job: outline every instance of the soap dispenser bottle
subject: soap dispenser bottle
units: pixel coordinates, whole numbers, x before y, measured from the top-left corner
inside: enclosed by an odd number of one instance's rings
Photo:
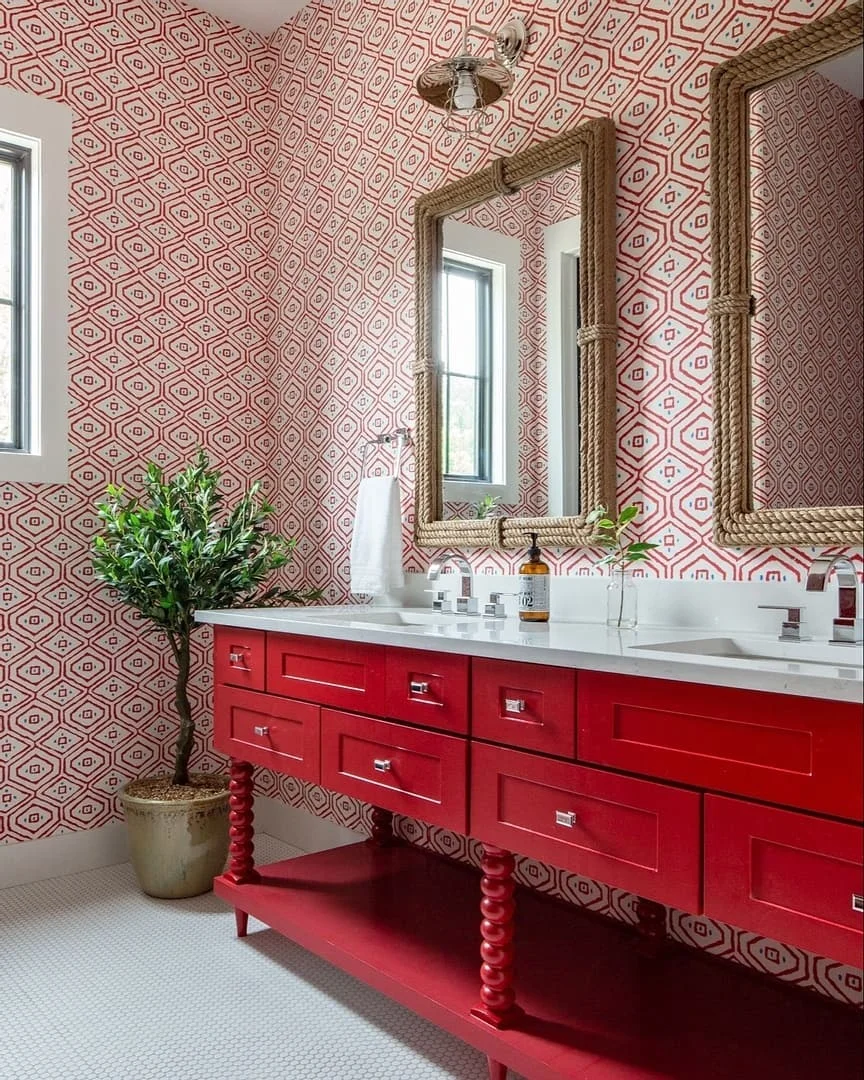
[[[532,544],[528,553],[528,561],[522,564],[519,571],[519,620],[526,622],[549,622],[549,587],[550,573],[548,565],[541,559],[541,553],[537,543],[537,533],[531,533]]]

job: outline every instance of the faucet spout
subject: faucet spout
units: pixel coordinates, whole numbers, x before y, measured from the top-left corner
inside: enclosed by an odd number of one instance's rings
[[[838,612],[833,621],[831,644],[858,644],[864,642],[864,619],[861,614],[861,589],[857,573],[851,560],[845,556],[820,556],[814,560],[808,573],[805,587],[805,591],[825,591],[832,569],[835,573],[838,581]]]
[[[463,598],[471,598],[473,594],[473,572],[469,563],[462,556],[452,553],[447,553],[430,563],[427,573],[427,579],[431,581],[437,581],[441,572],[447,564],[452,562],[458,570],[460,577],[460,587],[459,596]]]

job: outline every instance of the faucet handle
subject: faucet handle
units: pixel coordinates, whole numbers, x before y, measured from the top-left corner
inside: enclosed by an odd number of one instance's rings
[[[443,613],[453,613],[453,607],[452,601],[448,599],[446,590],[428,589],[423,591],[433,595],[432,607],[433,611]]]
[[[778,639],[782,641],[802,641],[811,640],[810,636],[800,633],[806,626],[804,615],[805,608],[801,606],[775,605],[757,605],[760,610],[778,610],[787,612],[787,618],[783,621],[781,632]]]
[[[508,592],[494,591],[490,593],[488,602],[484,606],[484,616],[494,618],[506,618],[506,613],[505,606],[501,599],[505,596],[513,596],[518,595],[514,592]]]

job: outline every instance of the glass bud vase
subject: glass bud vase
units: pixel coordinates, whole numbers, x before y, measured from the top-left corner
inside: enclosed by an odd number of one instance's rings
[[[607,598],[607,614],[606,621],[607,627],[618,629],[635,629],[637,625],[637,592],[636,583],[631,570],[614,569],[610,573],[606,588]]]

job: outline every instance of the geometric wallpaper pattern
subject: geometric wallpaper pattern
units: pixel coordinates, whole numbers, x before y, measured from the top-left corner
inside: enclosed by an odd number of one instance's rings
[[[757,505],[772,508],[807,505],[856,505],[864,502],[864,182],[864,114],[861,101],[814,70],[752,92],[748,102],[752,135],[750,190],[752,244],[751,273],[756,303],[752,324],[753,420],[753,484]]]
[[[684,5],[668,0],[518,5],[529,24],[528,50],[512,93],[480,141],[455,142],[411,86],[428,61],[453,51],[467,22],[496,25],[500,5],[389,0],[317,0],[268,40],[176,0],[3,0],[0,10],[0,84],[69,104],[75,114],[70,162],[70,483],[60,486],[0,482],[0,844],[95,827],[117,819],[116,790],[127,778],[168,767],[174,728],[164,704],[172,697],[172,669],[163,642],[148,634],[94,582],[87,548],[98,523],[93,509],[109,481],[136,488],[149,458],[175,471],[200,444],[223,470],[229,493],[260,477],[277,507],[281,530],[300,539],[289,581],[325,588],[329,601],[346,599],[348,551],[362,440],[415,422],[411,376],[413,329],[413,201],[417,195],[595,115],[612,115],[618,132],[618,499],[642,504],[641,532],[661,544],[653,573],[674,578],[802,579],[808,550],[718,549],[711,542],[707,89],[713,63],[844,4],[792,0]],[[715,924],[672,913],[673,934],[840,998],[861,999],[861,973]],[[576,882],[538,863],[519,870],[538,885],[626,918],[631,899],[597,883]],[[199,632],[191,696],[205,738],[195,764],[213,769],[223,764],[210,747],[209,631]],[[348,821],[367,809],[317,787],[278,781],[287,801]],[[559,573],[594,573],[596,552],[560,551],[547,556]],[[403,821],[412,838],[466,858],[458,837]],[[518,555],[471,552],[476,569],[510,570]],[[424,569],[431,553],[414,549],[406,521],[405,568]],[[410,459],[402,486],[406,516],[412,503]],[[277,781],[262,772],[259,790],[275,794]]]

